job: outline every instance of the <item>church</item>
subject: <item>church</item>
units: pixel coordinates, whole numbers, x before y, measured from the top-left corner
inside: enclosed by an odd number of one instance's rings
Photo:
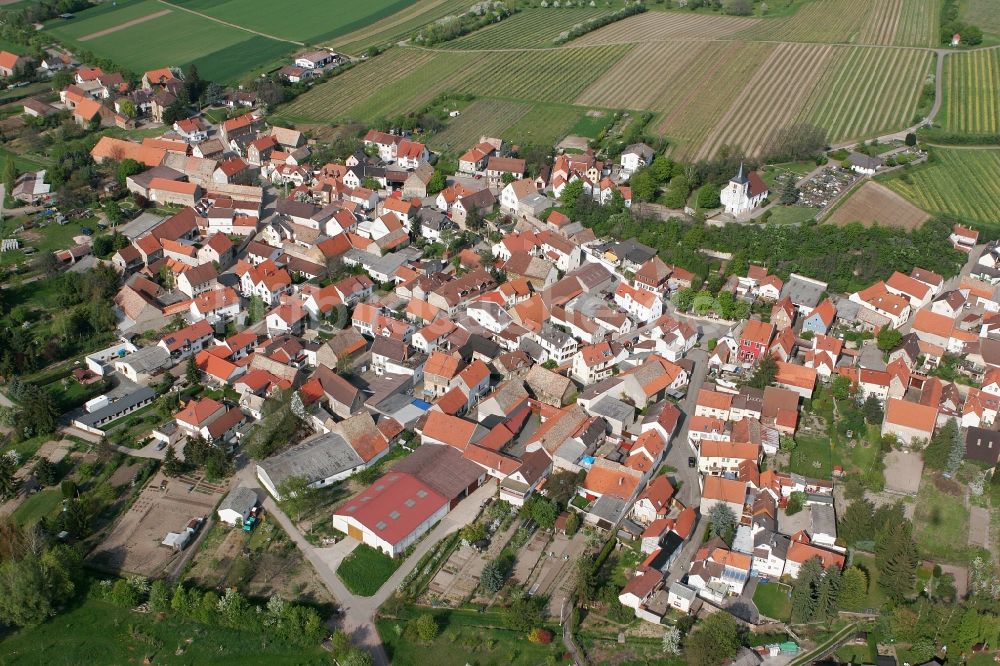
[[[768,195],[769,191],[766,184],[757,173],[752,171],[745,175],[742,163],[738,173],[720,193],[720,199],[725,208],[726,212],[734,216],[738,216],[759,206]]]

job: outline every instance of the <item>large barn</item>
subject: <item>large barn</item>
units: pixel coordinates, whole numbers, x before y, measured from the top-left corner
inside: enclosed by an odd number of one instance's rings
[[[339,508],[333,515],[333,527],[366,544],[394,557],[403,552],[449,512],[459,501],[477,488],[485,478],[485,472],[477,465],[465,459],[460,452],[447,446],[424,445],[402,460],[391,471],[380,478],[364,491]]]

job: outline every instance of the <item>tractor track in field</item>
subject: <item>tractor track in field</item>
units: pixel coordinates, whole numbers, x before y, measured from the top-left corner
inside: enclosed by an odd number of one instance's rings
[[[277,41],[294,44],[302,47],[306,46],[305,42],[297,41],[254,30],[241,25],[220,19],[198,11],[175,4],[166,0],[156,0],[160,3],[171,8],[187,12],[208,20],[233,28]]]

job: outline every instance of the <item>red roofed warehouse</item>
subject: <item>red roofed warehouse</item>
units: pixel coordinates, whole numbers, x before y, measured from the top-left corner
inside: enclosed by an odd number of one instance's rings
[[[449,500],[410,474],[393,472],[382,477],[371,486],[344,505],[333,514],[333,527],[360,541],[393,557],[399,555],[410,545],[414,543],[435,523],[444,517],[449,511]]]

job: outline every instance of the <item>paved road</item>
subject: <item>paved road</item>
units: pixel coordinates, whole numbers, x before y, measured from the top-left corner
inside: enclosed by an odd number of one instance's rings
[[[496,483],[492,480],[461,502],[418,544],[414,551],[373,597],[356,596],[347,589],[335,573],[340,563],[358,543],[352,539],[345,539],[332,547],[316,547],[309,543],[294,524],[268,494],[260,486],[254,472],[254,465],[250,463],[242,468],[234,477],[232,486],[241,485],[252,487],[262,496],[264,509],[279,523],[313,567],[321,579],[340,604],[342,613],[342,629],[350,635],[355,645],[369,650],[373,655],[376,666],[388,666],[389,661],[374,623],[374,617],[379,607],[388,599],[423,556],[445,537],[460,529],[476,517],[485,501],[495,493]]]

